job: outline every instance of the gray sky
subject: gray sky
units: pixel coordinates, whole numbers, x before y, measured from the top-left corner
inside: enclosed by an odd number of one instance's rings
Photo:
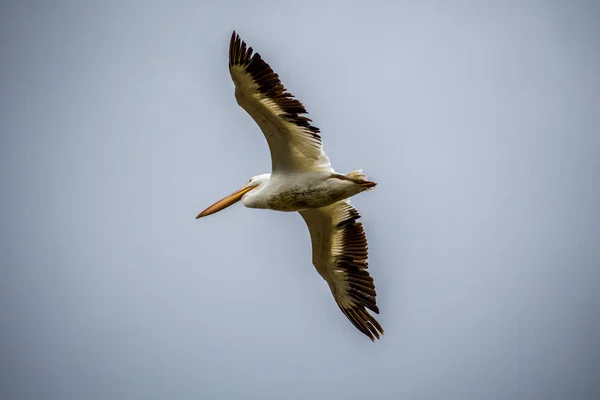
[[[508,399],[589,398],[600,395],[599,372],[600,214],[600,103],[598,2],[586,2],[378,2],[205,2],[199,1],[19,2],[3,2],[0,11],[0,175],[2,224],[0,246],[0,397],[4,399],[130,399],[333,398]],[[299,215],[235,207],[197,222],[196,213],[270,167],[267,145],[257,126],[235,102],[227,67],[228,41],[233,28],[270,63],[292,93],[305,103],[316,125],[322,129],[325,149],[338,172],[362,168],[379,184],[376,190],[355,197],[370,243],[370,266],[376,281],[385,337],[374,345],[345,319],[313,266],[307,229]]]

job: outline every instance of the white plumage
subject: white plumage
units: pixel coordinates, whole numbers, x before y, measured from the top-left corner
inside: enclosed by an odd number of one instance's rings
[[[256,121],[266,138],[270,149],[273,172],[252,177],[242,188],[212,205],[199,214],[197,219],[219,211],[241,200],[246,207],[270,209],[280,211],[299,211],[308,226],[312,242],[313,264],[321,276],[326,280],[339,307],[356,328],[373,340],[385,332],[368,310],[378,314],[374,282],[367,269],[367,241],[358,212],[350,203],[348,198],[375,186],[361,170],[345,174],[336,173],[322,148],[322,141],[319,129],[313,126],[303,105],[288,92],[268,64],[233,32],[230,43],[229,60],[230,73],[235,86],[235,97],[239,105]]]

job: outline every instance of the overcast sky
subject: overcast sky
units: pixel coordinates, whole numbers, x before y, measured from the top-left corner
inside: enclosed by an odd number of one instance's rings
[[[309,2],[98,1],[4,2],[0,7],[0,217],[0,398],[5,399],[371,399],[509,399],[590,398],[600,395],[600,316],[598,309],[600,290],[600,59],[600,7],[597,2],[404,2]],[[384,338],[373,344],[346,320],[312,264],[308,230],[298,214],[246,209],[241,204],[202,220],[193,219],[200,210],[271,167],[267,144],[257,126],[235,102],[227,65],[228,42],[233,28],[271,64],[290,91],[304,103],[322,132],[325,150],[340,173],[362,168],[379,186],[354,198],[370,242],[370,269],[376,281]]]

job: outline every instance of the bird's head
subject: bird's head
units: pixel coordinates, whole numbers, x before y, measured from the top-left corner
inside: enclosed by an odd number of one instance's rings
[[[242,199],[249,192],[263,187],[269,180],[271,174],[262,174],[253,177],[240,189],[222,199],[216,202],[197,215],[196,219],[218,212],[234,204]]]

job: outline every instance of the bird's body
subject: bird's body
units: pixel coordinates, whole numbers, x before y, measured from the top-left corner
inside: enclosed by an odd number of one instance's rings
[[[243,195],[242,202],[246,207],[253,208],[269,209],[279,211],[291,212],[314,208],[321,208],[355,195],[374,186],[372,182],[342,175],[325,171],[309,171],[305,172],[297,172],[259,175],[260,179],[264,179],[264,184],[260,185],[255,189]]]
[[[254,176],[239,190],[218,201],[199,214],[197,219],[217,212],[241,200],[245,207],[290,212],[298,211],[308,226],[312,244],[313,264],[321,276],[326,280],[339,307],[356,328],[373,340],[383,334],[383,328],[367,310],[378,313],[374,282],[368,271],[367,254],[367,242],[358,212],[350,203],[349,198],[376,185],[360,169],[343,175],[334,171],[328,158],[323,151],[320,130],[311,125],[311,120],[302,114],[307,113],[303,105],[288,92],[268,64],[233,32],[229,52],[229,68],[235,87],[235,97],[238,103],[258,124],[265,136],[271,153],[272,173]]]

